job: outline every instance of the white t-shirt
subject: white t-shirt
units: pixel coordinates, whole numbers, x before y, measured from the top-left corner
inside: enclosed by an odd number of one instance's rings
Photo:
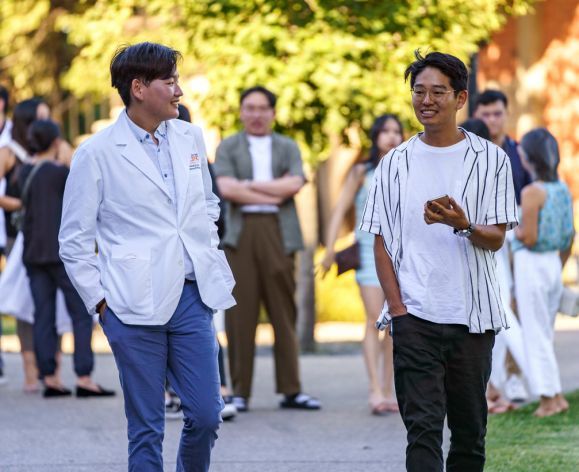
[[[272,139],[271,135],[263,136],[254,136],[248,135],[249,149],[252,161],[253,177],[253,181],[260,182],[273,181],[272,158]],[[278,205],[244,205],[240,208],[242,212],[275,213],[279,211]]]
[[[409,313],[431,322],[449,324],[464,324],[468,326],[467,305],[467,277],[464,248],[464,240],[453,233],[453,228],[443,224],[427,225],[424,220],[424,206],[427,201],[447,194],[460,203],[461,195],[464,157],[468,147],[466,139],[450,147],[432,147],[417,139],[412,154],[412,163],[408,183],[402,233],[403,251],[399,274],[399,283],[403,302],[406,306]]]

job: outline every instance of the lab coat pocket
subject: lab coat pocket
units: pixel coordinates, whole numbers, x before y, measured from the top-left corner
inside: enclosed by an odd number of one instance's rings
[[[235,282],[233,275],[228,262],[225,255],[224,251],[218,249],[213,251],[214,258],[220,271],[222,275],[226,285],[229,291],[233,289]]]
[[[110,270],[108,275],[111,288],[115,292],[115,310],[130,313],[151,316],[153,307],[152,292],[152,282],[150,260],[150,253],[143,251],[136,251],[135,249],[122,246],[113,246],[111,252]]]

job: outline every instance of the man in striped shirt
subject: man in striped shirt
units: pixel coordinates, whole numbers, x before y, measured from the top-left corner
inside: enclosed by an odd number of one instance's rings
[[[414,111],[424,130],[389,153],[378,166],[361,223],[361,229],[376,234],[374,250],[378,275],[387,301],[376,325],[391,324],[394,347],[395,384],[402,417],[408,432],[407,471],[443,471],[442,434],[445,415],[451,432],[451,443],[446,465],[446,471],[482,471],[484,466],[487,411],[485,391],[491,368],[491,355],[495,332],[507,327],[496,276],[494,252],[502,247],[506,230],[517,225],[516,206],[510,162],[504,151],[495,145],[456,126],[456,113],[466,104],[468,73],[464,63],[454,56],[433,52],[423,57],[416,51],[416,60],[406,69],[405,78],[410,78]]]

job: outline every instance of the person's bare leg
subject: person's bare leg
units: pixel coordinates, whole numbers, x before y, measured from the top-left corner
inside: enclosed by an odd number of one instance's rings
[[[87,375],[85,376],[81,376],[77,377],[77,380],[76,385],[83,388],[96,392],[100,392],[101,388],[92,380],[91,376]]]
[[[382,308],[384,297],[381,288],[370,286],[359,286],[362,299],[364,304],[366,315],[365,333],[362,343],[363,353],[368,375],[369,385],[369,402],[373,412],[380,413],[383,408],[386,399],[382,391],[382,382],[380,376],[380,363],[382,347],[379,335],[379,331],[375,328],[374,324]]]
[[[397,401],[395,396],[393,379],[394,375],[393,360],[393,344],[391,336],[387,333],[383,333],[382,346],[382,359],[383,363],[382,368],[383,373],[382,380],[382,391],[385,397],[389,411],[398,411]]]
[[[62,385],[62,380],[61,376],[62,370],[62,351],[59,349],[56,354],[55,358],[56,364],[56,369],[54,375],[58,384]]]
[[[32,393],[38,391],[39,389],[38,377],[39,373],[37,368],[35,355],[33,351],[25,350],[21,352],[23,363],[23,367],[25,380],[24,385],[24,391],[28,393]]]

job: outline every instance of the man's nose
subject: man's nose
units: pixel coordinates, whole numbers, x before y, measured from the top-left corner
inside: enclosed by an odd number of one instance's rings
[[[432,104],[433,102],[433,100],[431,98],[431,92],[429,91],[427,91],[423,99],[423,104]]]
[[[175,96],[179,97],[183,96],[183,92],[180,86],[178,85],[177,84],[175,91]]]

